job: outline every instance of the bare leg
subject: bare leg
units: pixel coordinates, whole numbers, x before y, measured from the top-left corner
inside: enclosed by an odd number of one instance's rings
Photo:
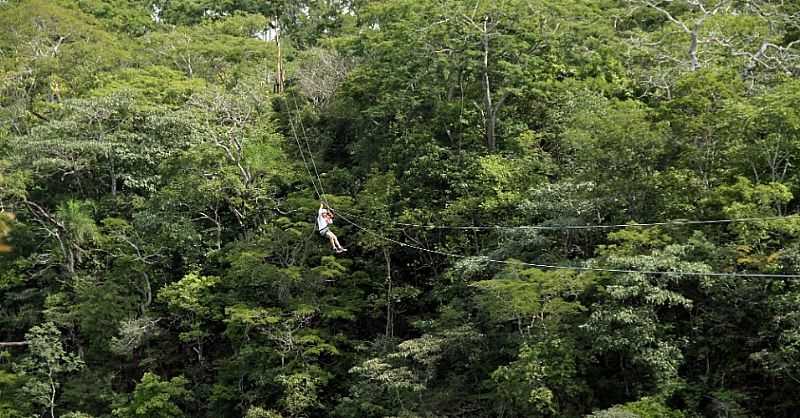
[[[336,245],[340,251],[346,251],[346,250],[339,242],[337,237],[335,236],[334,235],[334,240]]]
[[[334,250],[338,252],[345,251],[345,250],[341,245],[339,242],[337,237],[330,231],[327,232],[327,237],[328,237]]]

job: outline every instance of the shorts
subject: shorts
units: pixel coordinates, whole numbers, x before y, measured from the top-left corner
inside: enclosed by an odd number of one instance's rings
[[[327,239],[327,234],[330,230],[329,227],[322,228],[324,229],[319,230],[319,234],[323,237],[326,237]]]

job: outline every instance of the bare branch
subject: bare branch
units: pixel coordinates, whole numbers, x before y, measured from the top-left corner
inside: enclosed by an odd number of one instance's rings
[[[22,341],[18,342],[0,342],[0,347],[8,347],[23,346],[27,346],[29,343],[26,341]]]
[[[649,0],[644,0],[640,2],[660,12],[665,15],[668,19],[679,26],[682,30],[690,35],[691,31],[685,23],[680,20],[676,19],[670,12],[663,8],[657,5],[655,1]]]

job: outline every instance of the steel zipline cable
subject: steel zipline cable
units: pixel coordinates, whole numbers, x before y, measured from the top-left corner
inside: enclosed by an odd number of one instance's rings
[[[644,223],[611,224],[603,225],[572,225],[568,224],[558,225],[533,225],[529,226],[525,225],[517,226],[492,225],[486,226],[454,226],[426,224],[421,224],[397,222],[389,222],[388,225],[395,225],[412,228],[429,229],[466,230],[513,230],[517,229],[538,230],[576,230],[599,229],[616,229],[634,227],[671,226],[712,224],[743,223],[748,222],[767,221],[786,220],[800,218],[799,214],[792,214],[783,216],[757,217],[723,219],[709,220],[679,220],[662,222]],[[359,215],[343,212],[352,217],[375,222],[386,222]]]

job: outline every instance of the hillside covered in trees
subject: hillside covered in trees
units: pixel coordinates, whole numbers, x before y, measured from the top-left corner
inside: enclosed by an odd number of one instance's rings
[[[800,2],[767,0],[1,0],[0,5],[0,417],[201,417],[226,418],[359,417],[583,417],[606,418],[797,417],[800,398],[800,170]],[[348,251],[337,255],[315,229],[321,199],[338,214],[332,228]]]

